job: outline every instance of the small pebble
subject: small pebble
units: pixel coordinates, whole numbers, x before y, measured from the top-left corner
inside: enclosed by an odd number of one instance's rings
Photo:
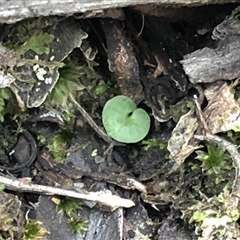
[[[105,161],[106,160],[102,157],[97,155],[97,156],[94,157],[94,160],[96,164],[99,164]]]

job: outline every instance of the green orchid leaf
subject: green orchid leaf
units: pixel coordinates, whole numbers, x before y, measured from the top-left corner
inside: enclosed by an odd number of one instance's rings
[[[146,136],[149,131],[150,125],[150,118],[146,111],[142,109],[137,107],[133,101],[129,98],[122,95],[120,95],[108,100],[103,109],[102,115],[102,119],[104,127],[108,135],[114,139],[120,142],[127,143],[135,143],[140,141]]]

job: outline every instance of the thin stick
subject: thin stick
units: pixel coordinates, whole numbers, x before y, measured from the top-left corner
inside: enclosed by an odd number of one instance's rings
[[[68,168],[67,169],[65,165],[58,165],[58,168],[60,172],[74,180],[80,179],[84,176],[85,177],[89,177],[95,180],[99,181],[103,181],[116,185],[125,189],[130,189],[135,190],[135,189],[143,193],[147,193],[147,189],[146,186],[136,179],[134,177],[123,174],[113,173],[110,174],[106,173],[90,171],[85,171],[80,168],[77,166],[72,166]]]
[[[145,17],[143,13],[142,16],[142,25],[140,31],[137,35],[138,38],[142,33],[144,28],[145,22]]]
[[[205,132],[205,134],[210,132],[209,131],[209,130],[206,122],[202,113],[201,107],[199,101],[198,102],[198,97],[195,95],[193,96],[196,107],[196,112],[199,118],[200,122],[201,123],[203,128]]]
[[[115,195],[112,195],[110,191],[89,192],[85,191],[81,193],[77,191],[77,189],[72,190],[55,187],[41,185],[30,183],[32,182],[21,181],[17,179],[13,179],[2,175],[0,177],[0,183],[4,185],[6,189],[15,190],[13,191],[25,192],[38,193],[46,195],[57,195],[71,197],[85,200],[94,201],[104,205],[110,207],[112,211],[120,207],[130,208],[131,207],[135,205],[133,201],[128,199],[125,199]],[[82,191],[84,190],[79,189]]]
[[[85,110],[74,98],[70,93],[70,98],[71,100],[75,105],[79,111],[85,119],[89,124],[102,139],[108,143],[113,145],[114,146],[124,146],[124,144],[120,143],[116,141],[115,141],[106,134],[102,128],[98,126],[90,116]]]

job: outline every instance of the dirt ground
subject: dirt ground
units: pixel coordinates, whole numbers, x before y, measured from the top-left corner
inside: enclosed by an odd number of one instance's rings
[[[238,151],[240,122],[239,80],[240,74],[240,11],[237,4],[228,4],[164,10],[153,5],[111,10],[100,16],[96,15],[87,18],[83,13],[70,16],[54,16],[26,19],[16,23],[1,25],[0,68],[0,187],[0,239],[96,240],[129,239],[179,240],[240,239],[239,218],[240,174],[240,155]]]

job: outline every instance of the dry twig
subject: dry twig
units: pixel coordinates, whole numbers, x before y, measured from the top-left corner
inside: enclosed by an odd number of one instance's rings
[[[102,128],[98,126],[90,116],[80,104],[76,101],[72,95],[70,95],[70,99],[74,104],[77,108],[84,118],[94,130],[105,142],[109,143],[111,147],[116,146],[124,146],[124,144],[116,141],[109,137]]]
[[[133,177],[124,174],[112,173],[111,174],[107,173],[98,172],[90,171],[85,171],[80,168],[76,166],[66,169],[66,168],[65,164],[63,167],[57,166],[61,168],[61,173],[73,179],[78,179],[83,177],[81,176],[89,177],[95,180],[99,181],[103,181],[116,185],[125,189],[138,190],[138,191],[143,193],[147,193],[147,189],[146,186],[139,181]]]
[[[110,208],[112,211],[120,207],[130,208],[131,207],[135,205],[133,201],[128,199],[125,199],[115,195],[112,195],[110,191],[89,192],[85,191],[81,193],[75,188],[76,189],[67,189],[56,187],[47,186],[34,184],[30,182],[10,178],[5,176],[1,174],[0,177],[0,183],[4,185],[6,189],[8,189],[21,192],[25,192],[38,193],[48,195],[57,195],[71,197],[85,200],[94,201],[99,203]]]

